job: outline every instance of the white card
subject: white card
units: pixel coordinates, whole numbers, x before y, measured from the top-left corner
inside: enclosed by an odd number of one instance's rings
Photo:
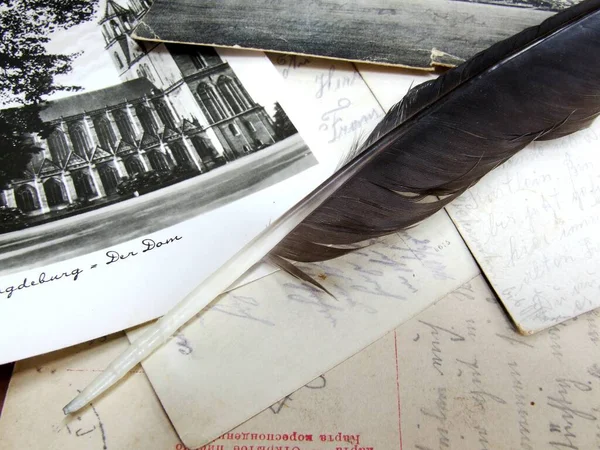
[[[111,9],[103,6],[89,22],[51,35],[50,48],[55,54],[83,52],[73,63],[73,71],[60,79],[64,85],[79,84],[85,91],[60,94],[42,113],[42,117],[56,127],[53,136],[41,144],[45,151],[35,156],[29,173],[0,190],[0,205],[25,211],[28,228],[0,234],[0,364],[69,346],[152,320],[167,311],[264,228],[315,187],[331,172],[319,164],[319,151],[313,154],[298,133],[283,137],[287,124],[283,111],[275,102],[286,103],[283,79],[263,54],[178,46],[152,45],[143,50],[126,35],[129,29],[119,22],[135,15],[104,19]],[[187,167],[197,176],[155,190],[159,183],[143,176]]]

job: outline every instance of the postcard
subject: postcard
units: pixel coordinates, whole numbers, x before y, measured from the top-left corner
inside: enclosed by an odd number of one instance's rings
[[[334,297],[298,282],[287,274],[279,272],[232,291],[180,330],[176,337],[143,362],[143,367],[180,438],[190,448],[200,447],[337,365],[477,275],[478,268],[446,213],[442,211],[416,227],[381,239],[364,249],[327,262],[301,266],[304,270],[319,280]],[[139,334],[137,330],[127,334],[132,340]]]
[[[2,159],[8,165],[17,167],[18,176],[5,177],[0,188],[0,364],[60,348],[130,327],[163,314],[273,220],[305,195],[327,175],[281,105],[286,94],[281,76],[264,55],[167,44],[137,44],[129,34],[149,6],[145,3],[89,2],[93,14],[67,30],[54,23],[60,19],[41,9],[41,17],[50,22],[45,48],[51,56],[72,58],[72,68],[55,75],[55,85],[81,87],[80,91],[58,91],[48,96],[38,115],[48,133],[28,133],[14,153]],[[5,119],[22,109],[8,103],[0,113]],[[11,122],[3,122],[7,133]],[[38,150],[31,152],[31,141]]]
[[[155,0],[151,9],[134,31],[134,37],[145,40],[176,42],[251,49],[417,68],[431,70],[437,67],[455,66],[493,44],[531,26],[537,25],[558,10],[576,4],[577,0],[521,0],[354,0],[350,1],[334,0],[281,0],[276,2],[265,0],[249,2],[242,0]]]

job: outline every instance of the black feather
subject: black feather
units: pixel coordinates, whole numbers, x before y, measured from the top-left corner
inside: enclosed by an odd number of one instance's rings
[[[335,299],[335,296],[320,283],[312,277],[303,271],[287,260],[276,255],[269,255],[263,259],[264,261],[278,267],[282,270],[291,275],[299,280],[304,282],[328,294]]]
[[[507,160],[534,140],[558,138],[587,127],[600,111],[600,0],[588,0],[550,18],[541,24],[497,44],[436,79],[413,88],[400,103],[394,106],[363,144],[361,152],[301,203],[308,204],[321,192],[335,186],[335,191],[270,252],[291,260],[308,262],[334,258],[352,250],[351,244],[390,234],[419,222],[438,211],[493,169]]]

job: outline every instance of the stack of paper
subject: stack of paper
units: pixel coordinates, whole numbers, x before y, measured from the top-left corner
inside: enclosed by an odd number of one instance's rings
[[[102,6],[99,25],[77,32],[88,39],[101,29],[108,49],[117,41],[124,44],[108,56],[119,70],[110,82],[85,68],[88,93],[54,100],[44,114],[61,132],[49,140],[41,158],[32,162],[32,179],[18,179],[0,193],[1,205],[31,206],[31,217],[67,217],[0,236],[2,268],[0,274],[0,363],[47,353],[17,363],[0,421],[0,449],[40,445],[58,449],[85,446],[103,448],[275,448],[319,449],[458,448],[590,448],[600,445],[598,427],[600,364],[599,313],[593,311],[567,324],[563,322],[600,306],[596,269],[600,264],[600,244],[593,231],[600,215],[598,138],[600,123],[572,137],[530,147],[485,178],[446,209],[413,228],[372,242],[368,247],[333,261],[301,266],[333,293],[336,299],[262,265],[189,324],[115,388],[75,417],[64,418],[59,410],[128,344],[120,329],[131,339],[142,330],[129,328],[162,315],[238,249],[332,172],[345,151],[372,128],[413,85],[432,79],[433,75],[297,56],[155,44],[142,50],[116,21],[131,18],[111,0]],[[140,184],[128,198],[119,194],[144,173],[161,172],[163,164],[173,173],[195,166],[196,176],[149,193]],[[96,210],[81,210],[82,177],[96,185]],[[549,330],[527,338],[519,335],[504,315],[499,299],[523,335]],[[63,51],[73,44],[63,33],[52,42]],[[56,148],[61,135],[70,152],[66,160]]]
[[[517,336],[482,277],[478,276],[355,356],[281,399],[245,423],[223,434],[202,449],[227,450],[238,448],[286,448],[332,450],[345,449],[436,448],[441,445],[446,448],[596,448],[600,442],[597,425],[600,406],[599,313],[589,313],[570,323],[531,337]],[[179,441],[171,423],[188,437],[188,447],[198,447],[205,442],[193,440],[192,436],[212,427],[212,422],[191,422],[166,416],[143,371],[135,370],[109,395],[104,396],[79,415],[68,419],[56,408],[89,382],[128,342],[122,337],[110,337],[104,343],[96,342],[19,363],[0,422],[0,450],[36,446],[43,441],[45,448],[64,450],[82,448],[141,448],[182,450],[187,447]],[[247,390],[260,383],[264,372],[246,372]],[[173,383],[173,393],[183,399],[191,386]],[[221,416],[235,415],[235,408],[222,408],[214,412]],[[195,410],[207,410],[213,406],[199,404]],[[189,365],[181,361],[179,368],[184,372]],[[182,357],[188,352],[182,342]],[[182,410],[190,405],[180,404]]]

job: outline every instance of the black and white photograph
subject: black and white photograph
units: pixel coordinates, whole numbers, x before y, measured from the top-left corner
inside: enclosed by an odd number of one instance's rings
[[[316,160],[279,103],[273,88],[276,69],[261,71],[261,65],[237,68],[212,47],[135,42],[130,33],[152,5],[148,0],[74,0],[54,2],[15,0],[8,9],[1,12],[2,43],[10,57],[2,61],[5,76],[1,82],[0,140],[0,263],[3,272],[37,264],[59,261],[119,243],[168,227],[273,185],[318,164]]]
[[[561,9],[574,5],[579,0],[295,0],[156,0],[148,14],[134,32],[135,37],[150,41],[169,41],[245,48],[416,68],[428,68],[454,66],[501,40],[539,23]]]

